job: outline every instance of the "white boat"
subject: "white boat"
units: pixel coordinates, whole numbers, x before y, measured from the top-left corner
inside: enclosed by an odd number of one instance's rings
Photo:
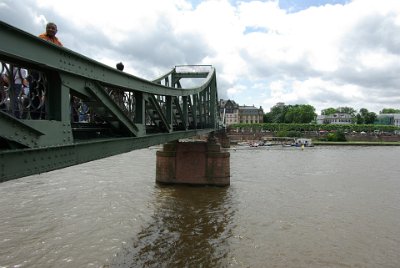
[[[237,142],[237,145],[240,146],[248,146],[249,144],[249,142]]]
[[[272,146],[272,142],[262,142],[258,145],[263,146]]]
[[[306,138],[296,138],[293,143],[292,146],[300,147],[304,146],[302,147],[313,147],[314,145],[312,143],[312,139]]]
[[[248,145],[251,147],[258,147],[259,145],[259,143],[255,142],[251,143]]]

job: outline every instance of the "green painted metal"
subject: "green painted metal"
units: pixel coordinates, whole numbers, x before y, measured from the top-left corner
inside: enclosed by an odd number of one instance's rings
[[[104,88],[98,83],[87,83],[86,87],[91,91],[92,95],[96,97],[98,101],[99,101],[107,108],[108,112],[112,113],[118,120],[122,124],[129,130],[133,137],[134,136],[138,136],[139,134],[138,129],[135,125],[130,119],[118,106],[107,94]]]
[[[90,161],[123,153],[138,149],[146,148],[150,146],[161,144],[180,139],[189,138],[196,135],[208,133],[214,129],[204,129],[202,130],[197,130],[176,132],[168,134],[157,134],[134,138],[124,138],[102,139],[89,141],[75,142],[74,144],[61,146],[54,146],[32,149],[21,149],[4,151],[0,153],[0,182],[19,178],[25,176],[41,173],[66,167]]]
[[[176,66],[164,75],[152,81],[148,81],[120,71],[95,61],[66,48],[56,46],[0,21],[0,61],[2,74],[11,79],[7,82],[2,80],[0,87],[0,182],[61,168],[105,157],[214,131],[219,128],[218,101],[215,69],[211,66]],[[17,95],[13,93],[17,82],[12,79],[14,71],[27,70],[30,89],[29,93]],[[182,88],[181,83],[182,79],[201,79],[201,85],[193,88]]]

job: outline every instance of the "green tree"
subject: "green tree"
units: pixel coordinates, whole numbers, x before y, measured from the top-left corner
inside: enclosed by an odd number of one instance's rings
[[[365,122],[364,118],[359,112],[356,116],[356,124],[364,124]]]
[[[302,104],[304,105],[297,105],[289,106],[287,111],[285,115],[285,122],[288,123],[310,123],[314,120],[316,116],[315,109],[312,105],[306,105]]]
[[[265,118],[266,117],[268,121],[266,122],[277,123],[284,123],[285,117],[285,115],[287,111],[289,106],[285,105],[274,105],[270,110],[270,112],[265,114]]]
[[[370,112],[366,115],[365,120],[365,122],[363,123],[368,124],[374,124],[374,123],[377,118],[377,117],[376,113],[372,112]]]
[[[270,113],[265,113],[263,116],[263,122],[266,123],[273,123],[272,121],[272,117]]]
[[[359,112],[359,113],[364,119],[368,114],[369,113],[368,109],[364,108],[361,108]]]
[[[325,109],[321,111],[321,115],[328,115],[335,114],[337,112],[336,108],[334,108],[330,107],[330,108]]]
[[[368,109],[364,108],[361,108],[359,112],[356,116],[356,124],[373,124],[377,117],[377,115],[373,112],[369,112]]]
[[[346,139],[345,135],[342,131],[338,130],[340,131],[337,131],[333,133],[329,133],[326,138],[329,141],[336,141],[334,142],[346,141]]]
[[[341,113],[345,113],[349,114],[353,116],[356,116],[356,110],[354,108],[350,107],[338,107],[336,110],[336,112]]]
[[[345,113],[349,114],[353,116],[356,116],[356,110],[354,108],[350,107],[342,107],[334,108],[330,107],[330,108],[325,109],[321,111],[321,115],[329,115],[337,113]]]
[[[381,109],[383,110],[378,113],[382,114],[396,114],[400,113],[400,109],[388,108],[383,108],[385,109]]]

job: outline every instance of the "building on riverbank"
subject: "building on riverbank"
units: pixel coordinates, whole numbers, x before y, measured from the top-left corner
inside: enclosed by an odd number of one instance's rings
[[[256,123],[263,123],[264,112],[261,106],[258,108],[254,106],[247,106],[245,105],[241,106],[232,100],[226,100],[220,99],[220,115],[223,119],[226,126],[234,124],[243,123],[251,124]]]
[[[354,117],[349,114],[345,113],[333,113],[335,114],[323,115],[318,115],[317,118],[317,124],[352,124]]]
[[[399,126],[400,128],[400,114],[381,114],[377,115],[377,120],[376,118],[375,124],[384,125],[390,125]]]

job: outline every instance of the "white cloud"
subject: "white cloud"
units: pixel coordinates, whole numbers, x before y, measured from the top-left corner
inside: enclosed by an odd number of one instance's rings
[[[385,51],[381,50],[375,51],[370,50],[368,51],[361,51],[359,55],[357,55],[358,60],[361,66],[366,69],[386,69],[396,65],[399,61],[399,57],[391,55]]]
[[[278,1],[239,1],[217,0],[201,1],[196,6],[185,0],[153,0],[143,1],[119,0],[108,1],[100,0],[71,1],[51,0],[3,0],[0,6],[0,15],[4,21],[31,33],[38,34],[43,32],[46,21],[55,21],[59,26],[59,37],[67,47],[111,66],[120,61],[124,62],[126,71],[149,80],[167,71],[175,65],[186,64],[212,64],[217,70],[220,97],[231,98],[240,104],[251,103],[257,106],[263,105],[266,111],[277,102],[296,104],[308,103],[319,109],[326,107],[349,106],[359,109],[363,107],[377,112],[385,107],[400,108],[398,88],[400,67],[400,0],[354,0],[349,3],[311,7],[294,12],[281,9]],[[18,16],[21,12],[27,16]]]
[[[246,90],[246,86],[245,88],[243,85],[239,85],[228,89],[227,91],[229,95],[234,96],[238,94],[239,93],[241,93]]]

